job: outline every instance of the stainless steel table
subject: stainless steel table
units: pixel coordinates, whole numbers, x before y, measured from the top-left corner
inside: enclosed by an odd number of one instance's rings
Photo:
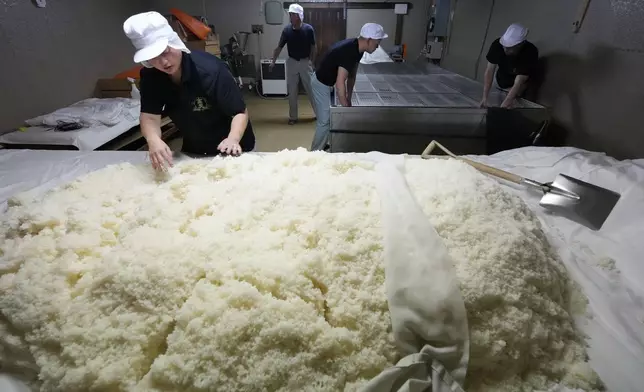
[[[429,63],[382,63],[367,65],[361,64],[358,71],[351,107],[340,107],[336,96],[331,106],[331,130],[330,143],[332,152],[359,152],[378,151],[395,154],[400,153],[419,154],[431,140],[438,140],[457,154],[485,154],[489,152],[488,123],[488,110],[479,107],[483,88],[482,84]],[[542,106],[520,98],[515,108],[507,111],[509,117],[526,119],[519,127],[538,129],[548,117],[547,110]],[[507,94],[493,88],[488,99],[490,106],[499,106]],[[496,119],[505,117],[496,115]]]

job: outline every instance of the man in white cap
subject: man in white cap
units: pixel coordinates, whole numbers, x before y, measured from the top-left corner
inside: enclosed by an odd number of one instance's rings
[[[132,16],[126,20],[123,27],[125,33],[136,49],[133,61],[144,65],[140,75],[141,109],[140,124],[142,133],[147,142],[152,166],[156,169],[164,169],[172,164],[172,152],[162,139],[160,126],[162,113],[169,116],[183,134],[182,152],[194,156],[210,156],[222,153],[234,155],[254,149],[255,139],[241,91],[226,64],[209,53],[189,50],[170,26],[166,18],[157,12],[147,12]]]
[[[494,75],[496,70],[496,85],[500,89],[508,93],[501,105],[502,108],[510,108],[517,97],[521,97],[527,88],[529,79],[535,76],[538,64],[538,48],[526,39],[529,30],[520,24],[511,24],[503,36],[493,42],[490,47],[487,56],[488,63],[485,72],[483,98],[481,102],[481,107],[487,107],[487,98],[494,79]]]
[[[274,51],[272,61],[270,68],[272,69],[277,58],[286,44],[289,57],[286,64],[288,92],[289,96],[289,119],[288,124],[292,125],[296,123],[298,119],[298,103],[299,81],[301,81],[313,107],[313,102],[311,92],[311,79],[312,65],[315,60],[315,54],[316,50],[315,41],[315,33],[313,27],[309,24],[303,22],[304,16],[304,11],[301,5],[295,4],[290,4],[288,12],[289,12],[290,22],[283,30],[277,47]]]
[[[331,93],[335,87],[335,93],[341,105],[346,107],[351,106],[351,100],[359,63],[364,53],[373,53],[379,47],[381,40],[387,38],[382,26],[374,23],[367,23],[362,27],[359,38],[348,39],[335,43],[324,56],[311,79],[312,88],[317,119],[315,135],[312,143],[311,150],[323,150],[328,148],[328,138],[330,130],[330,115]]]

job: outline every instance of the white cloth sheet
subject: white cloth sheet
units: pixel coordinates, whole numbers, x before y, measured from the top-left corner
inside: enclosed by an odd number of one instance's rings
[[[62,122],[74,122],[83,124],[86,127],[109,126],[113,126],[118,124],[124,120],[132,121],[138,118],[140,114],[140,101],[132,98],[89,98],[47,114],[26,120],[26,124],[30,126],[55,126]]]
[[[394,62],[387,53],[386,53],[382,47],[379,47],[371,54],[364,52],[362,59],[361,58],[360,63],[365,64],[371,64],[387,62]]]
[[[560,173],[621,193],[621,198],[600,231],[595,232],[568,220],[548,213],[539,204],[540,196],[529,193],[517,186],[509,185],[507,189],[521,197],[537,214],[573,279],[579,283],[589,300],[590,319],[582,318],[578,320],[580,328],[589,336],[589,352],[591,364],[612,392],[642,391],[644,383],[644,159],[618,161],[603,154],[571,148],[537,148],[531,147],[501,152],[492,156],[471,156],[476,160],[542,182],[552,181]],[[606,268],[614,263],[616,268]]]
[[[384,237],[385,284],[394,338],[403,357],[395,366],[386,369],[368,383],[360,392],[419,392],[431,390],[435,392],[458,392],[464,383],[469,359],[469,332],[465,307],[451,258],[446,247],[418,204],[404,177],[405,157],[372,153],[367,155],[376,158],[377,188],[381,203]]]
[[[96,151],[92,152],[37,150],[0,150],[0,212],[5,212],[7,200],[15,194],[31,190],[37,191],[50,189],[56,186],[70,181],[77,177],[102,168],[108,165],[124,162],[139,163],[145,162],[147,158],[147,152],[124,151]]]
[[[99,125],[95,127],[85,128],[73,131],[62,132],[51,130],[50,127],[38,126],[29,127],[24,131],[14,131],[0,136],[0,144],[29,145],[39,145],[72,146],[81,151],[92,151],[139,125],[139,118],[129,120],[125,119],[116,125],[112,126]]]
[[[588,310],[592,318],[579,318],[580,328],[589,335],[589,352],[592,366],[598,372],[610,391],[616,392],[641,391],[644,379],[644,160],[617,161],[602,154],[571,148],[539,148],[529,147],[500,153],[493,156],[471,156],[476,160],[543,182],[552,181],[558,173],[563,173],[620,192],[622,197],[601,230],[596,232],[560,217],[549,214],[538,205],[539,197],[515,186],[506,185],[507,190],[518,195],[535,211],[573,279],[581,285],[589,300]],[[6,209],[6,200],[16,193],[38,187],[39,192],[110,164],[125,162],[140,163],[146,160],[146,152],[95,152],[0,150],[0,201]],[[614,263],[616,268],[606,268]]]

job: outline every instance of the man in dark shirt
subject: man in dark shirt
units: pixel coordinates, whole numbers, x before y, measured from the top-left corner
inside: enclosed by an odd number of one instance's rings
[[[496,72],[496,83],[499,89],[507,91],[507,96],[501,105],[502,109],[511,107],[515,99],[522,96],[526,89],[531,77],[534,78],[538,63],[538,50],[535,45],[526,40],[528,29],[518,24],[511,24],[503,36],[492,43],[487,54],[487,65],[484,77],[484,87],[483,98],[481,102],[481,107],[487,107],[487,98]]]
[[[141,108],[140,123],[141,131],[147,142],[152,166],[156,169],[164,169],[172,164],[172,153],[161,137],[160,123],[162,114],[167,114],[183,134],[182,151],[191,156],[210,156],[222,153],[234,155],[254,149],[255,139],[241,92],[226,64],[211,54],[199,51],[190,52],[169,25],[166,18],[154,11],[131,16],[124,24],[124,31],[137,50],[133,60],[144,65],[140,75]]]
[[[315,35],[313,27],[309,24],[303,23],[304,14],[301,6],[297,4],[291,4],[289,8],[290,24],[283,29],[278,46],[274,51],[270,70],[274,65],[276,60],[285,45],[288,45],[288,59],[286,63],[287,80],[289,99],[289,119],[288,124],[292,125],[296,123],[298,119],[298,103],[299,81],[301,81],[313,107],[313,102],[311,92],[311,81],[312,65],[315,60]]]
[[[384,32],[383,27],[374,23],[367,23],[362,27],[359,38],[348,39],[335,43],[323,57],[314,74],[311,81],[317,119],[316,130],[312,144],[311,150],[322,150],[327,147],[330,125],[331,92],[335,86],[335,93],[342,106],[351,106],[351,100],[358,66],[364,52],[373,53],[379,46],[381,40],[389,37]]]

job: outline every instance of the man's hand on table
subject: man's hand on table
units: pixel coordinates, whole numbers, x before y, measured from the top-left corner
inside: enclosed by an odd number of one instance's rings
[[[242,153],[242,149],[238,141],[230,137],[225,138],[218,146],[218,150],[222,153],[230,155],[237,156]]]
[[[500,106],[501,108],[508,109],[512,108],[513,104],[513,100],[506,100],[508,99],[504,100]]]
[[[149,140],[147,140],[149,151],[149,155],[152,166],[155,170],[165,170],[169,167],[173,166],[172,152],[168,146],[160,137],[156,137]]]

